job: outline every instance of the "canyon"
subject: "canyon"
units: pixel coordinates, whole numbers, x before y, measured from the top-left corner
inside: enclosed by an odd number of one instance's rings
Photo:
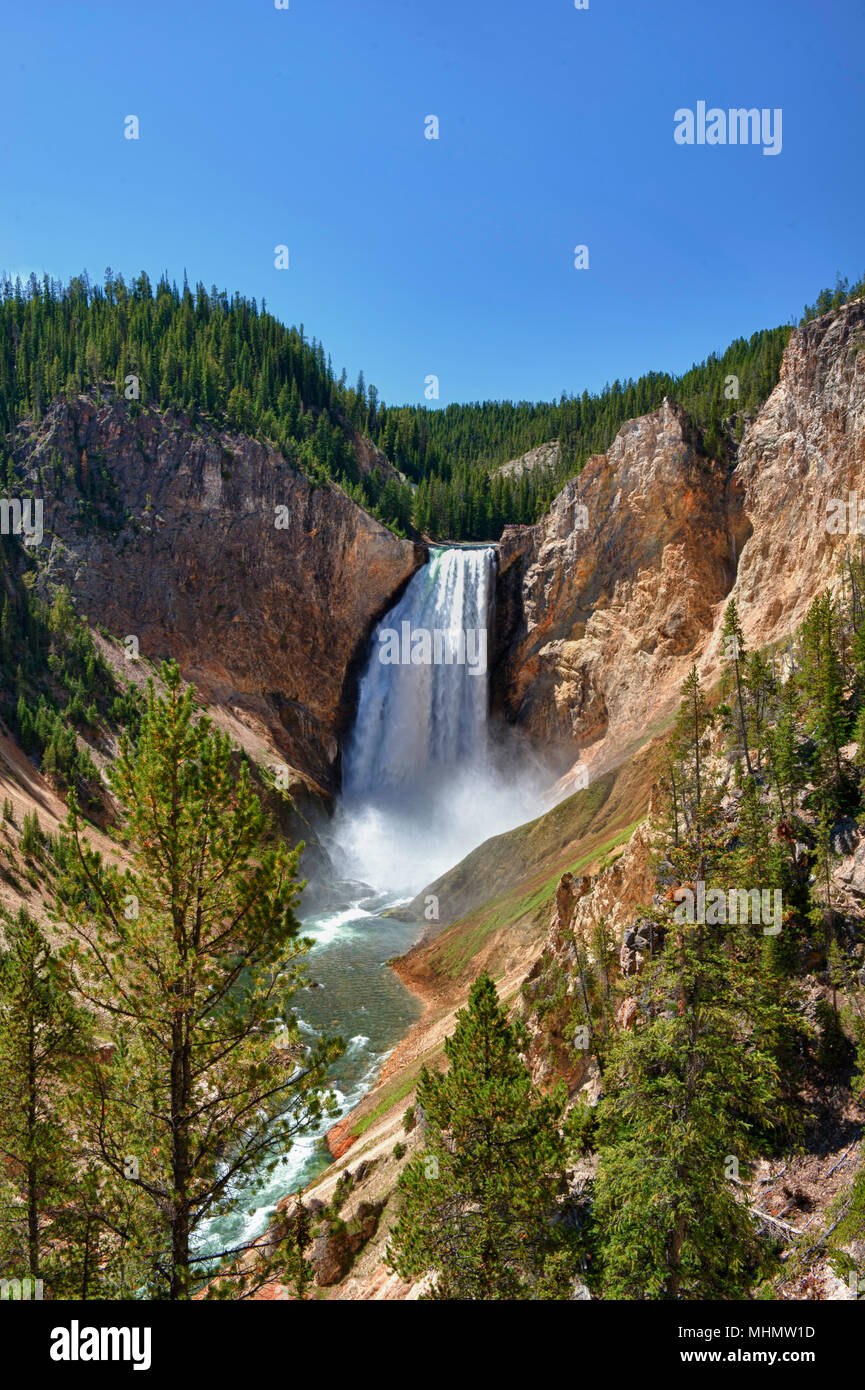
[[[661,737],[678,703],[682,679],[694,663],[710,687],[720,676],[721,627],[726,599],[735,596],[746,641],[753,646],[782,643],[821,592],[841,586],[841,562],[850,538],[827,527],[832,500],[861,488],[865,479],[865,374],[862,357],[865,305],[860,300],[804,326],[791,336],[776,388],[744,434],[732,469],[705,455],[689,420],[674,403],[624,426],[607,454],[591,458],[580,476],[568,483],[537,526],[508,529],[501,539],[491,682],[494,711],[559,757],[563,770],[559,791],[568,789],[575,767],[590,766],[591,783],[521,829],[490,840],[417,896],[408,910],[420,924],[427,893],[442,905],[440,919],[396,965],[397,973],[426,1003],[425,1015],[393,1053],[371,1093],[328,1135],[335,1163],[311,1188],[316,1198],[329,1198],[345,1172],[359,1175],[349,1204],[388,1199],[397,1179],[401,1147],[411,1156],[421,1142],[414,1128],[405,1136],[403,1115],[422,1066],[440,1067],[443,1046],[476,973],[488,969],[516,1015],[526,1019],[532,1039],[527,1060],[538,1085],[561,1079],[591,1102],[599,1096],[600,1076],[561,1033],[575,979],[574,940],[586,943],[601,922],[620,944],[620,970],[630,975],[652,946],[643,912],[655,889],[646,819],[652,807]],[[417,1298],[419,1287],[401,1285],[383,1261],[385,1237],[379,1233],[328,1291],[329,1298]],[[858,1147],[829,1136],[819,1157],[808,1155],[796,1165],[808,1210],[825,1206],[838,1191],[839,1171],[850,1174]],[[847,1289],[824,1261],[806,1279],[779,1286],[779,1297],[848,1298]],[[786,1201],[781,1165],[764,1165],[754,1194],[772,1214]],[[632,1004],[626,1000],[618,1026],[633,1026]]]
[[[841,310],[804,325],[792,335],[782,363],[780,380],[755,420],[746,429],[732,469],[706,457],[685,412],[667,400],[658,412],[624,425],[608,453],[590,459],[580,476],[568,483],[537,527],[506,529],[501,541],[493,685],[494,704],[508,721],[560,752],[565,763],[579,752],[593,772],[610,767],[671,711],[687,668],[695,661],[709,683],[719,676],[722,611],[728,596],[735,598],[747,643],[755,647],[778,643],[799,624],[818,593],[838,586],[840,560],[851,537],[833,525],[832,499],[845,498],[860,486],[865,464],[862,349],[865,344],[865,303],[856,301]],[[588,528],[573,525],[580,506],[588,511]]]
[[[423,1014],[390,1051],[367,1093],[327,1136],[334,1161],[309,1184],[313,1201],[328,1202],[347,1171],[353,1175],[346,1214],[369,1232],[349,1261],[318,1250],[319,1286],[327,1298],[415,1298],[420,1288],[401,1284],[383,1265],[390,1198],[405,1155],[416,1152],[423,1130],[410,1113],[420,1067],[441,1065],[443,1042],[477,972],[487,968],[532,1035],[529,1065],[539,1085],[558,1077],[596,1097],[600,1078],[565,1045],[555,1010],[537,1004],[573,966],[573,945],[603,919],[620,944],[622,973],[635,969],[648,941],[641,912],[654,890],[645,822],[656,793],[656,758],[692,664],[709,687],[720,679],[723,610],[733,596],[749,647],[782,644],[824,589],[838,589],[848,533],[829,526],[832,500],[865,492],[865,302],[859,299],[792,332],[776,386],[728,459],[709,456],[699,431],[674,400],[622,426],[606,453],[593,456],[534,526],[507,527],[495,549],[489,663],[491,723],[542,756],[550,771],[547,802],[529,819],[490,838],[391,910],[417,938],[393,965],[397,976],[423,1003]],[[43,543],[30,551],[39,588],[65,583],[91,624],[120,641],[134,634],[147,667],[172,655],[206,707],[261,764],[287,763],[295,805],[323,840],[337,800],[375,629],[399,604],[432,555],[426,542],[401,540],[331,483],[314,485],[264,442],[93,393],[52,403],[41,422],[18,427],[14,461],[33,492],[46,498]],[[58,823],[62,809],[53,790],[6,737],[1,779],[18,812],[39,807]],[[355,446],[361,466],[372,466],[372,446],[359,435]],[[277,1223],[291,1207],[287,1196],[276,1207]],[[424,909],[432,896],[439,909],[435,922]],[[263,1296],[286,1297],[286,1290],[271,1285]]]

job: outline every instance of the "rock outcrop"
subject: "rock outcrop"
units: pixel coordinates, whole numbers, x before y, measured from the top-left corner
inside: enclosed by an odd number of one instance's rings
[[[747,642],[754,647],[782,641],[801,623],[815,597],[825,588],[836,589],[844,549],[865,533],[865,301],[859,300],[806,324],[792,335],[782,362],[779,382],[742,440],[735,471],[751,533],[741,552],[733,591]],[[707,679],[716,672],[721,630],[718,622],[705,654],[704,669]],[[849,503],[853,502],[854,530],[838,525],[839,508],[830,504],[843,502],[848,526],[851,519]],[[861,530],[854,528],[861,512]]]
[[[716,606],[733,585],[737,549],[744,537],[744,523],[725,468],[700,454],[697,437],[684,411],[667,399],[657,412],[624,425],[607,455],[594,456],[556,498],[548,515],[533,528],[506,528],[500,547],[500,597],[497,635],[503,655],[494,673],[496,701],[507,717],[572,762],[574,750],[583,750],[594,771],[611,765],[665,707],[671,690],[681,681],[696,647],[712,627]]]
[[[527,1060],[535,1084],[543,1085],[552,1078],[565,1080],[571,1092],[586,1084],[591,1072],[588,1049],[575,1044],[575,1027],[586,1024],[581,975],[599,964],[594,958],[596,929],[603,924],[617,942],[629,942],[627,958],[619,961],[623,974],[635,974],[653,947],[644,924],[644,905],[652,901],[656,882],[651,868],[649,832],[645,824],[637,827],[620,856],[593,878],[565,873],[557,886],[548,935],[539,956],[527,976],[523,991],[525,1018],[531,1039]]]
[[[338,788],[338,741],[353,715],[353,686],[371,629],[426,556],[423,548],[397,538],[332,485],[315,486],[271,448],[244,436],[194,426],[187,417],[143,409],[133,414],[125,402],[84,397],[55,403],[36,430],[19,430],[15,462],[45,501],[45,539],[35,552],[50,580],[68,584],[81,612],[119,637],[137,636],[142,656],[175,658],[204,701],[267,726],[278,754],[327,794]]]
[[[559,441],[553,441],[530,449],[518,457],[498,466],[493,471],[493,475],[518,479],[523,473],[537,470],[551,470],[559,463],[561,455]]]
[[[545,745],[560,749],[563,767],[579,756],[594,773],[613,765],[675,706],[683,677],[694,660],[708,682],[718,677],[723,606],[732,592],[750,646],[782,641],[800,622],[818,593],[839,583],[839,563],[861,510],[865,532],[865,305],[860,299],[803,326],[790,336],[777,386],[745,433],[733,471],[705,456],[686,414],[668,399],[658,411],[623,425],[608,453],[590,458],[580,476],[568,483],[536,527],[506,527],[500,549],[494,696],[503,714]],[[837,524],[842,501],[847,524]]]
[[[316,1237],[311,1260],[315,1271],[315,1281],[319,1287],[327,1287],[338,1283],[350,1269],[357,1253],[375,1233],[383,1205],[363,1202],[350,1223],[340,1222],[336,1223]]]

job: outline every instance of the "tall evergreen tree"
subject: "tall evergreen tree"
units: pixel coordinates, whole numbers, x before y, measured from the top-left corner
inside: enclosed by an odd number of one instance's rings
[[[523,1025],[509,1023],[491,978],[484,973],[473,985],[466,1010],[458,1012],[455,1032],[444,1044],[449,1067],[443,1076],[423,1070],[416,1095],[426,1123],[426,1149],[406,1167],[400,1179],[401,1208],[388,1251],[388,1259],[404,1280],[433,1274],[433,1299],[570,1298],[579,1269],[580,1245],[575,1228],[564,1220],[557,1201],[567,1156],[563,1131],[564,1096],[560,1092],[543,1098],[536,1092],[520,1055],[528,1043]]]
[[[620,1032],[609,1048],[605,1073],[607,1089],[599,1110],[600,1163],[593,1212],[601,1246],[601,1290],[606,1298],[701,1299],[744,1297],[759,1278],[762,1259],[757,1231],[735,1182],[758,1152],[755,1127],[772,1128],[783,1081],[778,1060],[785,1031],[796,1023],[788,1009],[774,1001],[761,986],[744,933],[738,943],[721,927],[668,923],[667,944],[649,982],[641,982],[643,1016],[632,1030]]]
[[[743,672],[746,654],[743,634],[735,600],[730,598],[725,609],[722,631],[722,642],[724,646],[724,657],[733,668],[735,682],[737,710],[747,772],[750,776],[753,771],[750,760],[743,688]]]
[[[6,947],[0,954],[0,1111],[0,1268],[6,1276],[42,1278],[55,1298],[81,1292],[69,1276],[70,1259],[63,1252],[80,1233],[75,1227],[72,1209],[80,1174],[71,1158],[74,1144],[66,1125],[63,1099],[92,1042],[88,1019],[72,998],[67,980],[41,929],[23,908],[6,928]]]
[[[125,740],[111,772],[112,787],[124,809],[133,868],[121,874],[85,844],[74,802],[68,820],[76,852],[60,888],[60,905],[76,936],[70,955],[83,998],[110,1019],[117,1050],[111,1062],[94,1069],[92,1104],[81,1126],[90,1151],[121,1184],[129,1184],[138,1194],[136,1241],[149,1267],[149,1293],[173,1299],[189,1298],[203,1260],[193,1249],[206,1220],[238,1207],[298,1137],[319,1121],[326,1108],[325,1074],[339,1044],[323,1041],[307,1051],[302,1045],[288,1003],[299,984],[308,942],[300,937],[295,912],[297,851],[274,839],[243,766],[236,770],[229,740],[195,715],[193,690],[183,690],[176,665],[163,666],[164,697],[150,684],[137,745]]]
[[[838,644],[838,620],[835,604],[827,591],[815,599],[802,626],[803,662],[798,678],[811,724],[809,731],[816,738],[818,771],[822,795],[832,809],[838,809],[843,792],[843,775],[840,752],[846,738],[848,721],[845,709],[843,672]]]
[[[594,1208],[601,1248],[603,1293],[609,1297],[676,1299],[744,1296],[758,1276],[762,1255],[754,1226],[734,1182],[758,1150],[760,1133],[777,1124],[777,1107],[786,1106],[781,1059],[797,1020],[779,979],[766,980],[758,938],[737,926],[727,927],[726,892],[739,875],[775,875],[774,853],[760,825],[756,782],[747,778],[742,847],[732,854],[715,779],[708,772],[710,714],[694,668],[686,680],[668,751],[668,776],[683,812],[675,838],[667,830],[661,851],[679,888],[663,907],[652,910],[664,947],[659,957],[643,970],[635,1026],[616,1035],[605,1056],[605,1095],[599,1108],[600,1166]]]

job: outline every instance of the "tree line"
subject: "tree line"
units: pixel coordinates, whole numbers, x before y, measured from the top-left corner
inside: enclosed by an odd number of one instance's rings
[[[305,336],[304,326],[287,328],[253,299],[161,278],[154,287],[144,271],[128,283],[109,267],[100,286],[84,274],[64,284],[47,276],[0,283],[0,473],[13,484],[12,439],[21,421],[38,422],[55,398],[111,390],[134,410],[149,405],[270,440],[292,464],[320,483],[331,479],[401,535],[427,533],[434,539],[498,539],[503,525],[537,521],[566,481],[580,471],[589,455],[606,451],[623,423],[658,408],[667,395],[684,407],[696,426],[703,450],[716,457],[730,457],[748,419],[759,409],[776,383],[790,325],[760,331],[678,375],[654,372],[606,386],[599,393],[567,393],[547,403],[489,401],[435,408],[417,405],[388,406],[361,373],[351,386],[344,370],[338,378],[321,342]],[[551,440],[560,444],[556,466],[501,480],[493,475],[497,466]],[[863,293],[863,284],[838,279],[834,290],[823,290],[802,322]],[[354,447],[355,431],[374,441],[389,465],[361,476]]]

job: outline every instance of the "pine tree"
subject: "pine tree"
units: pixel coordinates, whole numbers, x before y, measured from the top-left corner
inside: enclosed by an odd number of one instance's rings
[[[71,958],[83,998],[110,1018],[117,1050],[111,1062],[93,1069],[90,1115],[82,1115],[82,1130],[93,1153],[121,1186],[128,1183],[136,1192],[135,1241],[149,1265],[148,1289],[153,1297],[189,1298],[202,1257],[193,1252],[203,1222],[247,1200],[296,1137],[318,1122],[326,1109],[325,1072],[340,1045],[324,1041],[305,1051],[289,1008],[310,943],[298,936],[296,866],[299,851],[274,842],[243,762],[236,770],[229,739],[195,716],[193,691],[183,689],[174,664],[163,666],[164,697],[150,684],[138,742],[133,749],[127,738],[111,771],[112,789],[125,810],[134,867],[123,874],[107,865],[84,843],[74,799],[68,817],[76,858],[60,884],[60,905],[76,936]]]
[[[755,651],[750,654],[745,662],[744,686],[747,694],[748,710],[748,728],[753,731],[756,771],[761,772],[765,750],[766,729],[771,703],[776,693],[775,685],[769,663],[763,652]]]
[[[708,706],[696,669],[693,665],[682,687],[682,697],[668,745],[667,773],[676,789],[676,818],[682,817],[682,833],[675,836],[670,856],[682,882],[692,879],[705,879],[711,849],[710,830],[714,823],[720,789],[707,777],[706,766],[714,717]]]
[[[55,1298],[76,1292],[64,1271],[75,1232],[71,1228],[72,1205],[80,1178],[71,1159],[71,1143],[61,1100],[87,1050],[90,1032],[87,1018],[73,1000],[64,973],[39,927],[23,908],[6,929],[7,945],[0,955],[0,1117],[0,1270],[12,1277],[42,1278]]]
[[[840,750],[845,741],[848,723],[844,705],[844,681],[837,640],[837,614],[830,594],[824,593],[814,601],[802,626],[803,661],[799,681],[810,722],[810,731],[816,739],[818,756],[818,775],[823,795],[833,809],[838,809],[843,792],[844,777],[840,759]]]
[[[746,657],[744,639],[735,600],[730,598],[725,609],[722,633],[725,659],[732,664],[735,678],[737,706],[746,767],[748,774],[752,774],[749,750],[743,691],[743,670]]]
[[[770,821],[767,815],[767,808],[761,800],[758,783],[753,776],[746,776],[743,781],[737,828],[737,847],[725,857],[725,873],[731,885],[749,890],[753,889],[774,891],[783,887],[783,868],[779,842],[770,836]]]
[[[768,737],[768,748],[769,762],[782,817],[789,817],[795,809],[795,794],[800,781],[796,716],[796,691],[794,679],[790,677],[780,688],[780,709],[775,726]]]
[[[519,1054],[528,1045],[524,1026],[508,1023],[491,978],[484,973],[473,985],[466,1010],[458,1012],[455,1033],[444,1043],[449,1070],[441,1076],[424,1069],[416,1094],[426,1120],[426,1149],[405,1168],[399,1183],[402,1205],[388,1251],[388,1260],[404,1280],[434,1273],[433,1299],[569,1298],[579,1269],[579,1240],[573,1227],[565,1222],[557,1200],[567,1155],[562,1131],[564,1095],[539,1096]]]
[[[702,925],[668,924],[667,944],[649,983],[642,981],[642,1016],[633,1030],[620,1032],[609,1049],[605,1074],[607,1090],[598,1110],[600,1164],[592,1214],[599,1233],[602,1294],[610,1298],[700,1299],[744,1297],[760,1275],[761,1251],[756,1229],[734,1182],[756,1155],[755,1127],[772,1127],[781,1089],[779,1052],[785,1030],[796,1022],[787,1009],[775,1003],[755,978],[753,956],[725,930]]]
[[[778,883],[781,872],[777,851],[769,839],[756,780],[746,775],[737,837],[732,843],[709,760],[711,719],[695,670],[691,669],[668,745],[666,783],[675,790],[676,813],[660,830],[659,860],[686,891],[672,891],[666,905],[650,910],[664,945],[660,955],[644,967],[639,986],[639,1010],[633,1028],[616,1034],[605,1055],[605,1095],[599,1107],[600,1166],[593,1211],[599,1235],[603,1293],[609,1297],[676,1298],[743,1297],[759,1276],[761,1253],[756,1230],[734,1184],[740,1172],[778,1128],[790,1133],[796,1121],[783,1069],[798,1022],[784,979],[764,968],[761,934],[727,926],[728,890],[740,882],[750,889]],[[707,910],[699,908],[701,883]]]

